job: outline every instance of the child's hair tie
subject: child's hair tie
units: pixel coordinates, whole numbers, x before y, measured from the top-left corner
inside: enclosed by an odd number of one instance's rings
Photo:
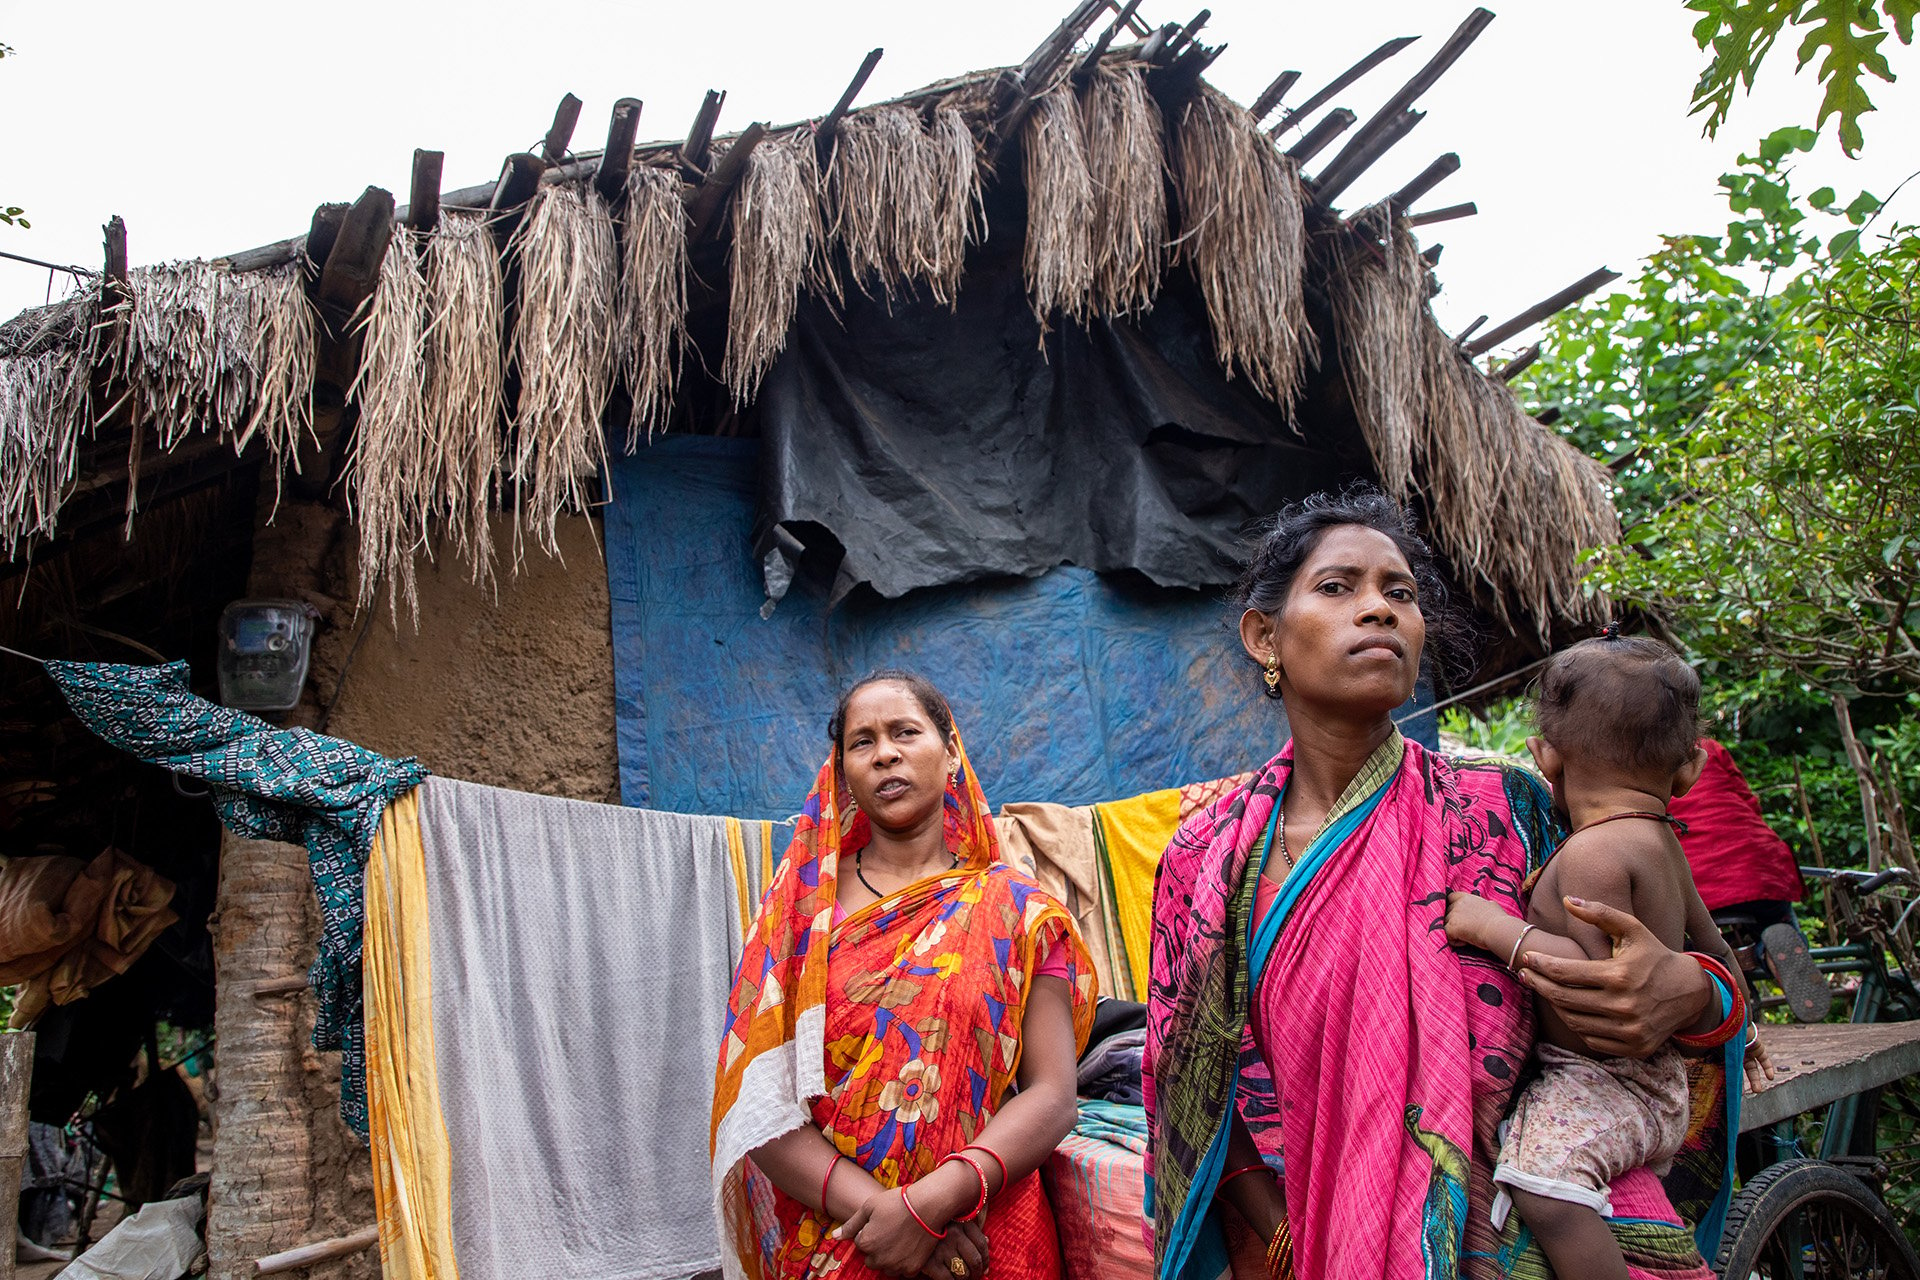
[[[1600,639],[1613,641],[1621,639],[1621,625],[1616,619],[1605,624],[1602,630]]]

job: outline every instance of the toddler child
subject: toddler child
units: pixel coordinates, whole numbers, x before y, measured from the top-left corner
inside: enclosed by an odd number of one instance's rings
[[[1740,970],[1695,887],[1666,807],[1700,777],[1706,755],[1698,746],[1699,677],[1669,648],[1648,638],[1621,638],[1612,630],[1555,655],[1540,680],[1536,735],[1527,743],[1572,833],[1536,877],[1525,924],[1490,902],[1465,893],[1451,894],[1446,924],[1449,941],[1483,948],[1515,965],[1535,949],[1576,959],[1610,959],[1613,942],[1604,931],[1570,914],[1566,900],[1604,903],[1635,915],[1666,947],[1712,954],[1736,975]],[[1597,1057],[1544,1000],[1540,1000],[1539,1075],[1523,1090],[1505,1135],[1494,1177],[1502,1192],[1493,1214],[1499,1228],[1510,1202],[1536,1237],[1558,1276],[1628,1280],[1626,1261],[1605,1222],[1612,1179],[1637,1166],[1664,1173],[1687,1134],[1690,1098],[1685,1060],[1670,1043],[1646,1059]],[[1746,1075],[1758,1087],[1773,1071],[1750,1025]]]

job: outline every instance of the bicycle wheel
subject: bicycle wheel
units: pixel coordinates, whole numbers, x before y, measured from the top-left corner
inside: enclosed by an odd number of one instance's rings
[[[1827,1162],[1801,1159],[1772,1165],[1743,1187],[1730,1208],[1714,1270],[1724,1280],[1920,1280],[1920,1260],[1880,1199],[1859,1179]]]

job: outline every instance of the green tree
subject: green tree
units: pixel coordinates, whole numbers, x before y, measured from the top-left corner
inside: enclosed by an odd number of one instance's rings
[[[1920,0],[1686,0],[1686,9],[1700,14],[1692,31],[1696,41],[1711,56],[1694,89],[1692,111],[1706,116],[1705,132],[1713,137],[1726,119],[1737,91],[1750,91],[1759,69],[1781,36],[1789,32],[1798,37],[1795,72],[1819,61],[1815,72],[1824,90],[1815,127],[1837,116],[1839,137],[1846,154],[1855,155],[1864,142],[1859,117],[1875,109],[1867,90],[1869,77],[1892,84],[1896,78],[1882,47],[1890,33],[1903,45],[1911,45]]]

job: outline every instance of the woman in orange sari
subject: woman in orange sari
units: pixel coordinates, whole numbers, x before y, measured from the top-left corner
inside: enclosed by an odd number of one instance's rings
[[[1045,1278],[1062,1274],[1052,1219],[1037,1172],[1075,1118],[1075,1062],[1090,1029],[1095,986],[1089,957],[1064,908],[999,860],[991,817],[944,699],[924,678],[884,671],[850,689],[829,725],[832,747],[748,938],[728,1006],[713,1109],[713,1168],[726,1276],[753,1280],[924,1275],[941,1280],[980,1280],[993,1254],[1018,1259],[1018,1275]],[[771,1184],[772,1213],[749,1189],[756,1179]]]

